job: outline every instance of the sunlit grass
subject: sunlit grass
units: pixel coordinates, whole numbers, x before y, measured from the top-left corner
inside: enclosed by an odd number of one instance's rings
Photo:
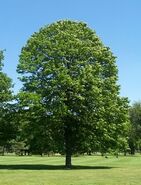
[[[118,184],[119,185],[136,185],[141,184],[141,156],[131,157],[132,156],[124,157],[123,156],[118,158],[112,157],[105,158],[100,156],[90,156],[74,157],[72,161],[74,166],[72,170],[66,170],[63,165],[64,165],[64,157],[39,157],[33,156],[27,157],[5,156],[6,157],[0,156],[0,185],[114,185]]]

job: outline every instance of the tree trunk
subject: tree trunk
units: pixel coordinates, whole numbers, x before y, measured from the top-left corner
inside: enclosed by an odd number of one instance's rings
[[[65,166],[68,170],[69,169],[72,167],[71,161],[72,151],[73,144],[72,146],[72,136],[71,138],[72,134],[71,127],[69,124],[66,124],[65,131],[65,136],[64,134],[65,138],[65,151],[66,157]]]
[[[67,153],[69,154],[66,153],[66,158],[65,165],[67,169],[71,169],[72,165],[71,162],[71,154]]]
[[[135,155],[135,148],[133,146],[131,149],[131,155]]]
[[[130,153],[131,155],[135,155],[135,145],[134,141],[131,140],[129,143]]]
[[[128,151],[124,150],[124,156],[127,156],[127,152]]]
[[[3,146],[2,152],[2,156],[4,156],[5,152],[5,146]]]

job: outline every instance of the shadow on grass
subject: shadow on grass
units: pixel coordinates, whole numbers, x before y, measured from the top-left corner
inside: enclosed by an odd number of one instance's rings
[[[15,165],[0,165],[0,170],[6,169],[7,170],[67,170],[67,168],[63,165],[51,165],[35,164],[36,165],[32,164],[19,164]],[[91,170],[95,170],[110,169],[114,168],[115,167],[103,166],[85,166],[73,165],[71,169],[74,170],[82,170],[86,169]]]

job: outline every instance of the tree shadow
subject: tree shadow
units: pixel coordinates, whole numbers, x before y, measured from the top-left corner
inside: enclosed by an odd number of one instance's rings
[[[67,170],[67,168],[63,165],[51,165],[35,164],[18,164],[14,165],[0,165],[0,170]],[[111,169],[116,167],[104,166],[85,166],[77,165],[73,165],[71,169],[69,170],[73,169],[71,170],[86,170],[84,169],[93,170],[99,170],[106,169],[108,169],[106,170]]]

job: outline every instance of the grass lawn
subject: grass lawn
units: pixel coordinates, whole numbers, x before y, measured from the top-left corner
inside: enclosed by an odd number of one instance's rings
[[[132,156],[125,157],[121,157],[117,158],[113,157],[106,158],[99,156],[92,156],[74,157],[72,160],[74,167],[72,170],[65,170],[63,166],[64,162],[64,157],[39,157],[35,156],[27,157],[5,156],[0,156],[0,185],[141,185],[141,156],[131,157]]]

